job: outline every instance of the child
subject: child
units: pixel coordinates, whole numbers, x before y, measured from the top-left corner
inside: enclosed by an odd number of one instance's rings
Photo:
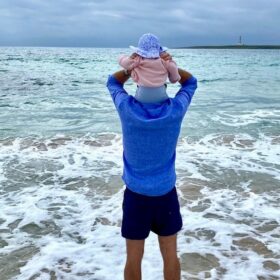
[[[161,53],[168,49],[160,46],[159,39],[154,35],[149,33],[141,36],[137,47],[129,46],[136,52],[129,56],[122,55],[119,59],[119,63],[125,70],[131,70],[131,77],[137,84],[137,89],[135,97],[139,102],[160,102],[169,98],[166,92],[166,85],[165,83],[168,77],[171,83],[175,83],[180,80],[180,77],[176,63],[172,60],[166,61],[160,58]]]

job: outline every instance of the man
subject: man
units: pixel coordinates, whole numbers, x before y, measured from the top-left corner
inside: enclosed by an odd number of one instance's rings
[[[175,185],[176,181],[175,165],[176,147],[182,121],[189,106],[197,86],[197,80],[187,71],[179,69],[181,87],[174,98],[170,98],[162,102],[152,103],[141,103],[125,91],[124,84],[130,77],[129,71],[121,70],[108,77],[107,86],[119,115],[122,124],[123,140],[123,156],[124,168],[122,178],[127,186],[124,192],[123,206],[122,235],[126,240],[127,258],[124,273],[124,280],[141,280],[141,263],[144,252],[144,243],[151,230],[157,234],[164,265],[164,280],[180,280],[180,264],[177,255],[177,233],[182,227],[182,219]],[[160,55],[163,60],[171,60],[172,56],[165,52]]]

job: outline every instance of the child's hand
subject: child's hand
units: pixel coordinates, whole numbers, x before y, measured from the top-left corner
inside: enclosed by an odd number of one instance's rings
[[[132,53],[134,54],[131,54],[130,58],[133,59],[139,56],[137,53]]]
[[[160,55],[161,59],[165,60],[166,61],[171,61],[172,60],[172,56],[168,53],[166,52],[162,52]]]

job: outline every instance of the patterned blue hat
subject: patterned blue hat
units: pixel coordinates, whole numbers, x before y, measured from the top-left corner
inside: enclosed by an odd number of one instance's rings
[[[160,45],[158,37],[150,33],[148,33],[141,36],[138,43],[138,47],[130,46],[131,50],[132,49],[139,55],[146,58],[158,58],[160,55],[160,53],[165,51],[169,48],[163,47]]]

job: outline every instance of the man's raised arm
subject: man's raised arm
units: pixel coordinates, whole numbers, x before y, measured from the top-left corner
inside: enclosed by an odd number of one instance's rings
[[[183,110],[183,114],[185,114],[191,102],[193,96],[197,88],[197,80],[192,74],[187,71],[180,68],[178,68],[178,72],[181,78],[179,81],[180,85],[181,83],[181,87],[180,89],[177,93],[175,97],[175,101],[176,99],[182,106]],[[160,56],[163,60],[172,60],[172,56],[168,53],[167,52],[163,52]]]
[[[109,91],[115,105],[118,110],[122,101],[128,97],[128,95],[126,91],[124,89],[124,83],[129,79],[130,75],[130,71],[124,70],[120,70],[111,75],[109,75],[107,82],[107,87]]]
[[[175,97],[175,101],[176,99],[182,106],[183,110],[183,114],[185,114],[191,102],[193,96],[197,88],[197,79],[190,73],[184,70],[180,69],[177,70],[179,70],[179,74],[181,77],[180,81],[181,87],[179,91],[177,93]]]

